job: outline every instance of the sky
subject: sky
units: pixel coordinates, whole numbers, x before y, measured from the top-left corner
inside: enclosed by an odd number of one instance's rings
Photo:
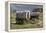
[[[31,11],[36,8],[42,8],[43,6],[42,5],[38,5],[26,4],[10,4],[10,6],[11,10],[22,11],[27,10]]]

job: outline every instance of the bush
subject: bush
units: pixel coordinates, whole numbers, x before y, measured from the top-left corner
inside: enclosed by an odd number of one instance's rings
[[[23,18],[21,18],[17,17],[16,19],[16,23],[19,24],[23,24],[24,23]]]

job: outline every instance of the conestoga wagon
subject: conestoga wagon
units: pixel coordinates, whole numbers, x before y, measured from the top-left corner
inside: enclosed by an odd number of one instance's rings
[[[29,10],[27,11],[16,11],[16,20],[17,22],[16,23],[21,23],[22,25],[22,21],[28,21],[34,18],[38,18],[40,13],[41,12],[30,12]],[[19,22],[19,21],[20,21],[21,22]]]

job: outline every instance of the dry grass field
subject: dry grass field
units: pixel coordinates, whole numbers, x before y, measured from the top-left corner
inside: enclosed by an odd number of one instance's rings
[[[38,19],[36,18],[27,21],[27,20],[26,21],[24,20],[24,21],[22,20],[22,21],[18,21],[16,20],[16,15],[12,14],[12,16],[10,17],[10,27],[11,29],[26,29],[26,28],[30,28],[31,29],[31,28],[42,28],[43,27],[43,14],[41,12],[39,16]],[[18,24],[16,22],[20,22]],[[22,22],[24,22],[23,24]],[[20,23],[20,24],[19,24]]]

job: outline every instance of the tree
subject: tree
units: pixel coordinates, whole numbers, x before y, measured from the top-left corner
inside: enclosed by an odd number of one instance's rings
[[[31,12],[43,12],[43,8],[36,8],[38,9],[35,9]]]

